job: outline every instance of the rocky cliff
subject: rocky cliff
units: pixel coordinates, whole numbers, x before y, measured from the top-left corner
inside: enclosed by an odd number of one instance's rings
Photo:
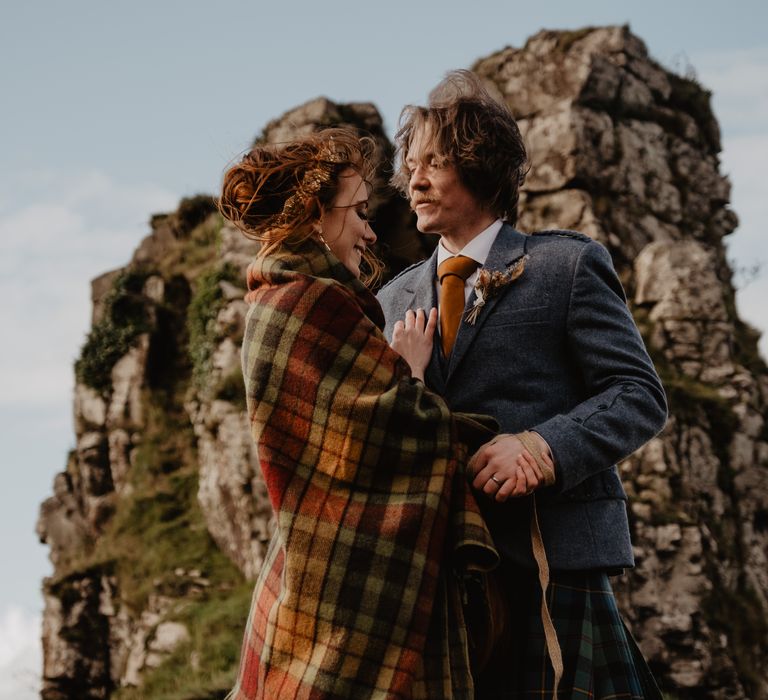
[[[663,433],[620,466],[629,489],[638,567],[617,586],[623,608],[640,643],[665,688],[679,697],[768,698],[768,566],[768,521],[767,405],[768,375],[756,348],[757,333],[739,320],[722,238],[735,230],[736,216],[728,209],[729,183],[719,172],[720,131],[710,108],[709,94],[693,80],[674,75],[650,60],[642,42],[623,27],[571,32],[540,32],[521,49],[508,48],[478,62],[473,69],[497,88],[515,114],[528,143],[533,164],[522,205],[521,228],[528,230],[556,225],[581,230],[605,245],[610,251],[669,396],[671,417]]]
[[[571,32],[541,32],[520,49],[508,48],[478,62],[473,68],[514,110],[530,147],[532,167],[521,204],[520,228],[569,227],[588,233],[610,249],[634,312],[668,390],[672,414],[664,433],[620,465],[630,496],[638,567],[617,583],[622,609],[670,698],[768,698],[765,658],[768,654],[768,426],[768,373],[756,349],[756,333],[738,319],[722,238],[733,230],[737,220],[728,207],[729,183],[718,171],[719,133],[705,89],[658,66],[627,28],[612,27]],[[221,221],[209,196],[182,200],[177,212],[152,218],[151,231],[126,267],[93,280],[93,327],[76,366],[75,421],[77,445],[42,508],[37,532],[50,548],[55,574],[44,582],[44,698],[221,698],[233,680],[250,593],[272,524],[244,413],[238,355],[244,320],[243,271],[254,252],[252,244]],[[368,104],[339,105],[319,97],[267,125],[259,139],[273,142],[331,124],[350,123],[375,135],[385,159],[392,155],[376,108]],[[374,212],[383,253],[394,270],[426,254],[430,244],[415,232],[404,202],[384,187],[384,173]]]

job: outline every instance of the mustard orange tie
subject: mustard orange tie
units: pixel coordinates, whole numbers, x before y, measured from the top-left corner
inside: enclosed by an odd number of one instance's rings
[[[455,256],[446,259],[438,267],[438,278],[441,286],[439,303],[440,309],[440,328],[443,350],[445,357],[449,357],[455,341],[465,304],[465,281],[476,270],[478,263],[474,260],[465,256]]]

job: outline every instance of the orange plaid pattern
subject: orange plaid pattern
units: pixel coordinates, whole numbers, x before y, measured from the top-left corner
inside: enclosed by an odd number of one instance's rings
[[[444,402],[413,378],[405,361],[390,348],[381,332],[383,317],[377,301],[342,265],[310,241],[297,253],[270,256],[256,261],[249,269],[249,310],[242,356],[248,408],[263,474],[277,522],[277,530],[256,585],[242,650],[240,672],[232,695],[236,700],[305,698],[315,700],[350,698],[471,698],[473,694],[461,604],[460,573],[467,568],[490,569],[499,560],[462,470],[470,442],[478,444],[490,437],[487,429],[470,417],[450,413]]]

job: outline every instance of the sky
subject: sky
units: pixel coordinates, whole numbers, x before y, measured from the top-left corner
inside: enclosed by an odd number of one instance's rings
[[[42,578],[53,571],[34,531],[39,503],[50,495],[53,476],[64,468],[67,452],[75,446],[72,419],[73,364],[90,324],[90,279],[125,263],[147,231],[150,214],[174,209],[182,196],[217,192],[225,166],[240,155],[267,122],[306,100],[323,95],[335,101],[371,101],[378,106],[391,136],[404,103],[419,103],[448,70],[463,67],[507,45],[520,46],[538,30],[628,23],[658,62],[684,73],[692,67],[701,83],[711,90],[723,137],[721,169],[733,183],[732,206],[742,222],[728,244],[739,282],[738,305],[741,316],[760,329],[768,329],[768,242],[760,226],[768,217],[768,189],[762,169],[768,158],[768,4],[750,0],[735,3],[683,0],[549,2],[420,0],[292,2],[143,0],[103,2],[37,0],[4,4],[0,16],[0,312],[0,444],[4,485],[0,492],[0,555],[6,575],[0,578],[0,700],[37,698]]]

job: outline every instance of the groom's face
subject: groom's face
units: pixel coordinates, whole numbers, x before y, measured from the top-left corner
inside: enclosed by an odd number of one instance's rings
[[[424,233],[432,233],[450,236],[472,225],[482,214],[482,209],[475,197],[461,181],[456,167],[450,163],[442,163],[440,157],[431,151],[432,139],[427,131],[423,130],[414,134],[410,142],[405,162],[409,175],[409,194],[411,205],[417,216],[417,228]]]

